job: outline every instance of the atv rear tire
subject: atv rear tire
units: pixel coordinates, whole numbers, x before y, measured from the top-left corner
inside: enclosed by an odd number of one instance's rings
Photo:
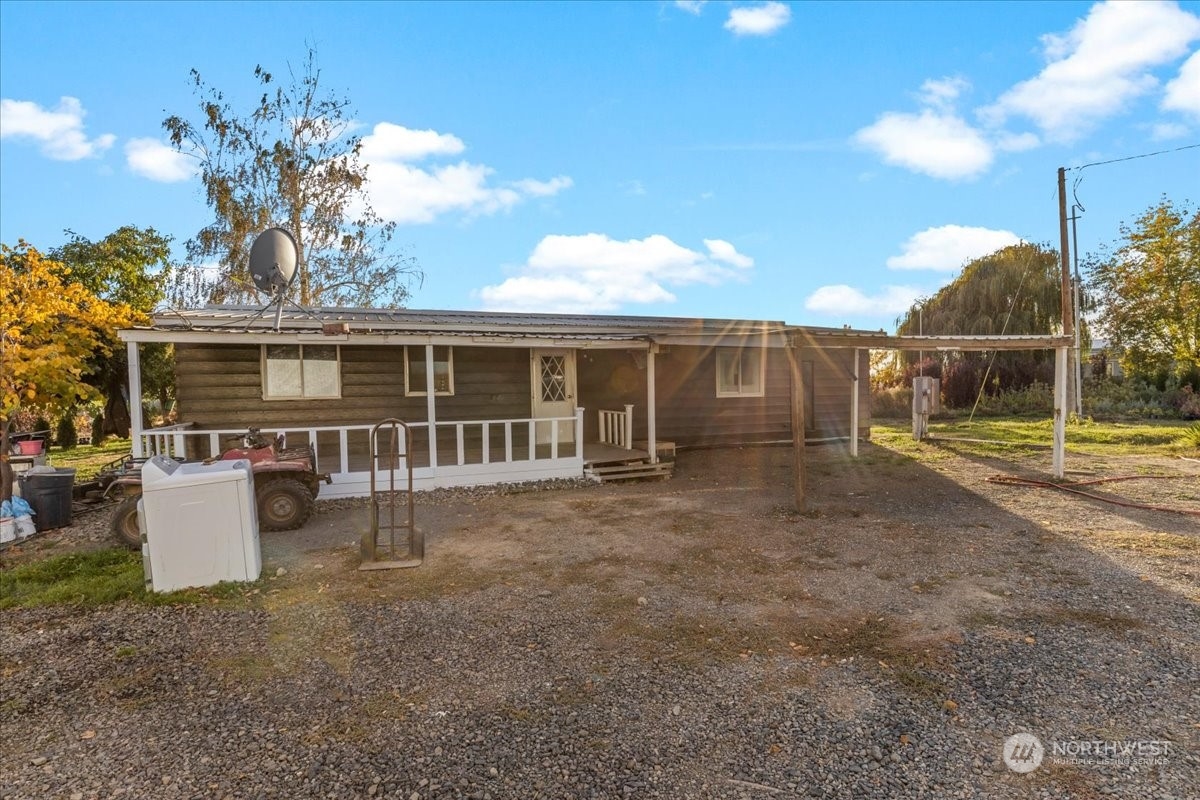
[[[138,503],[141,494],[134,494],[126,497],[120,502],[111,519],[110,528],[113,535],[122,545],[132,549],[140,549],[142,543],[138,515]]]
[[[257,509],[260,529],[270,531],[282,531],[291,530],[301,527],[312,514],[314,503],[312,494],[301,482],[291,479],[275,479],[261,483],[256,489]]]

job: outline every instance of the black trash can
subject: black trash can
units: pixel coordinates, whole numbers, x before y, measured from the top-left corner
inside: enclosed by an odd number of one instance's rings
[[[45,472],[20,474],[21,495],[35,511],[34,520],[38,532],[68,526],[72,520],[72,500],[75,472],[75,468],[56,468],[53,473]]]

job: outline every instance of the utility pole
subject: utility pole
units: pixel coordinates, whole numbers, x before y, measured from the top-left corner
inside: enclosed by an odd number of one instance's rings
[[[1053,473],[1056,478],[1062,478],[1065,473],[1065,445],[1066,419],[1071,403],[1068,397],[1068,378],[1070,346],[1056,347],[1055,367],[1053,434],[1054,439],[1053,454]],[[1072,309],[1069,248],[1066,202],[1065,168],[1059,167],[1058,172],[1058,184],[1061,272],[1061,312],[1063,336],[1072,336],[1075,327]]]
[[[1072,288],[1070,264],[1070,249],[1067,210],[1065,168],[1059,167],[1057,173],[1060,234],[1061,290],[1061,317],[1064,336],[1073,337],[1075,328],[1072,296]],[[1074,398],[1067,398],[1067,408],[1074,408]],[[1066,365],[1069,372],[1071,365]]]
[[[1078,261],[1078,244],[1076,223],[1078,218],[1077,211],[1084,211],[1083,207],[1076,203],[1071,206],[1071,223],[1073,274],[1073,300],[1074,346],[1073,350],[1074,368],[1072,375],[1074,390],[1074,410],[1077,416],[1083,417],[1082,399],[1081,306],[1082,289]]]

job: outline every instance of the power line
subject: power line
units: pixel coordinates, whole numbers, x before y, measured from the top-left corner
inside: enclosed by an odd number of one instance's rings
[[[1176,148],[1129,156],[1086,164],[1067,168],[1067,171],[1083,170],[1089,167],[1112,164],[1183,151],[1196,148],[1200,148],[1200,143],[1196,143]]]

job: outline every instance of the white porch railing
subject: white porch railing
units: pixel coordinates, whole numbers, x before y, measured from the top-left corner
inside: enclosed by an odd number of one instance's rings
[[[171,456],[177,453],[186,452],[185,433],[193,428],[193,423],[185,422],[151,429],[143,432],[142,437],[142,455],[148,457],[161,454]]]
[[[423,489],[582,476],[583,466],[583,408],[578,409],[573,417],[491,420],[435,421],[435,436],[430,439],[428,422],[409,423],[410,432],[419,448],[406,447],[414,463],[414,489]],[[373,425],[281,427],[262,428],[262,433],[269,438],[282,433],[290,446],[312,444],[316,452],[317,472],[330,473],[333,485],[321,487],[321,498],[365,496],[369,493],[370,477],[369,433]],[[179,459],[216,456],[230,446],[227,440],[245,433],[245,429],[195,429],[190,422],[142,431],[140,442],[144,456],[159,454]],[[560,434],[560,423],[574,423],[574,441],[564,441]],[[538,431],[545,431],[549,425],[550,443],[538,445]]]
[[[633,421],[633,404],[626,404],[624,411],[602,410],[598,411],[599,431],[599,440],[601,443],[632,450]]]

